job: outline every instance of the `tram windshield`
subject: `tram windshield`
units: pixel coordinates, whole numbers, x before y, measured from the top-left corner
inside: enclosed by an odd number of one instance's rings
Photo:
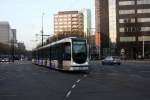
[[[84,40],[73,40],[73,41],[72,45],[73,43],[72,51],[73,55],[73,59],[75,62],[80,64],[86,62],[87,56],[87,52],[86,41]]]

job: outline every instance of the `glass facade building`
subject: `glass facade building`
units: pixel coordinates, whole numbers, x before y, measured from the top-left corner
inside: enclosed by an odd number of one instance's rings
[[[84,26],[83,24],[84,28],[84,36],[87,37],[88,37],[91,30],[91,11],[92,10],[88,9],[85,8],[80,11],[83,13],[83,17],[84,21],[83,20]]]
[[[126,57],[135,59],[144,57],[145,58],[150,58],[150,0],[116,0],[116,14],[117,36],[117,48],[118,53]],[[124,50],[125,52],[123,53],[120,51]]]

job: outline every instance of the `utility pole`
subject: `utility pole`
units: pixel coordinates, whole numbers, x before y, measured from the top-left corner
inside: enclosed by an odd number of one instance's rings
[[[42,13],[42,27],[41,31],[42,35],[42,47],[43,45],[43,35],[44,31],[43,26],[43,21],[44,13]]]

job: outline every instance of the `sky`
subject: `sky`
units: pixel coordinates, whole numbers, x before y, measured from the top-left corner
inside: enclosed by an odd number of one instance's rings
[[[53,17],[55,13],[56,15],[58,11],[78,10],[85,8],[91,9],[92,13],[92,22],[93,24],[94,22],[94,0],[0,0],[0,21],[8,21],[10,24],[11,28],[13,28],[17,29],[17,40],[25,43],[27,50],[32,50],[35,46],[38,43],[34,40],[38,39],[36,40],[40,41],[40,36],[36,36],[35,34],[40,34],[41,29],[42,17],[42,13],[44,13],[44,18],[43,16],[44,24],[44,34],[48,34],[52,35],[53,33]],[[93,28],[94,24],[92,26]]]

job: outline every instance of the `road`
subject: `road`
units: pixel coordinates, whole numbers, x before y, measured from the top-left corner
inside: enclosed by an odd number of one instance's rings
[[[101,65],[99,61],[94,61],[90,62],[90,71],[87,75],[87,73],[81,73],[77,72],[71,73],[54,70],[47,68],[34,65],[31,64],[31,62],[23,61],[24,62],[19,62],[4,64],[0,64],[0,100],[150,100],[150,62],[147,61],[143,62],[126,62],[128,61],[123,62],[120,66],[116,65]]]

